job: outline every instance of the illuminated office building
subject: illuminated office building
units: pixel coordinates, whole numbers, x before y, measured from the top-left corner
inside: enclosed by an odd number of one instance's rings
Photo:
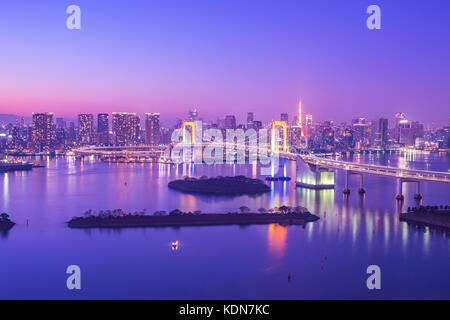
[[[153,146],[157,145],[161,143],[161,135],[160,114],[158,113],[147,113],[145,118],[146,142],[147,145],[153,145]]]
[[[32,120],[32,142],[35,149],[40,152],[44,151],[48,151],[53,149],[54,139],[54,115],[51,113],[33,113]]]
[[[79,114],[78,117],[78,135],[79,139],[78,139],[80,144],[89,145],[94,143],[94,119],[92,114]]]
[[[109,143],[109,115],[107,114],[98,114],[97,117],[97,128],[98,138],[99,144],[104,145],[108,145]]]
[[[378,122],[378,129],[376,134],[376,138],[375,142],[376,146],[383,148],[387,147],[388,137],[388,119],[380,118]]]
[[[138,136],[138,132],[137,128],[139,128],[138,118],[135,113],[112,113],[112,127],[113,133],[115,140],[115,144],[119,146],[128,146],[137,144]]]
[[[226,116],[224,126],[225,124],[225,129],[236,129],[236,117],[233,115],[230,115]]]
[[[247,129],[254,129],[254,114],[253,112],[249,112],[247,116]]]

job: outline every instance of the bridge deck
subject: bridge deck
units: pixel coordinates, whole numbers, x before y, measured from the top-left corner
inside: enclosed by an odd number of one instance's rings
[[[307,163],[322,167],[342,170],[370,174],[387,176],[421,181],[432,181],[450,183],[450,173],[432,171],[398,168],[394,167],[373,165],[348,162],[338,160],[322,158],[311,156],[302,156],[302,159]]]

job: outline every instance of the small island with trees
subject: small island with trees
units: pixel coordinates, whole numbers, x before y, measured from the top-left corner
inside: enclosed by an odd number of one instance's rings
[[[182,180],[176,180],[169,183],[168,187],[175,190],[188,193],[211,195],[255,195],[270,192],[271,188],[261,180],[248,178],[244,176],[226,177],[209,178],[203,175],[200,179],[188,177]]]
[[[140,212],[126,213],[120,209],[103,211],[96,213],[91,210],[85,212],[84,217],[75,217],[68,222],[68,228],[132,228],[155,227],[172,227],[195,226],[241,225],[252,225],[257,224],[261,225],[277,223],[283,225],[304,225],[309,222],[318,221],[319,217],[312,214],[306,209],[302,207],[291,208],[286,206],[267,210],[263,208],[257,210],[257,213],[252,213],[251,209],[245,206],[241,206],[240,212],[233,212],[221,214],[204,214],[200,211],[190,212],[183,212],[177,209],[168,213],[164,211],[158,211],[151,215],[146,215],[145,210]]]
[[[0,231],[7,231],[14,227],[15,223],[11,221],[9,215],[5,213],[1,213],[3,214],[0,214]]]

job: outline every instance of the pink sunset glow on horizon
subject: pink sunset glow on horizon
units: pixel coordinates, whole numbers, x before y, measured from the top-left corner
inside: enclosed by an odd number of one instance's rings
[[[202,10],[202,4],[182,4],[169,10],[162,5],[142,3],[127,7],[80,1],[84,13],[83,29],[69,32],[64,25],[65,14],[58,14],[60,8],[55,3],[31,4],[25,9],[10,2],[0,13],[0,28],[9,32],[0,34],[5,49],[0,53],[0,113],[30,116],[32,112],[50,111],[59,117],[74,118],[78,113],[127,112],[159,112],[166,123],[185,117],[188,110],[196,108],[203,119],[214,120],[230,113],[244,121],[247,112],[254,112],[256,118],[265,121],[279,118],[280,113],[296,114],[300,97],[303,102],[303,114],[312,114],[316,121],[332,120],[339,122],[362,116],[367,118],[392,117],[398,112],[404,112],[409,119],[429,123],[447,123],[448,114],[442,115],[442,110],[447,110],[450,99],[450,63],[446,57],[450,55],[450,44],[441,40],[448,37],[450,21],[441,17],[446,10],[429,11],[420,5],[405,18],[400,4],[386,3],[383,29],[373,33],[365,27],[365,9],[363,5],[329,5],[326,11],[318,4],[286,1],[283,5],[272,2],[258,5],[229,3],[209,4],[208,10]],[[406,19],[420,17],[420,23],[405,28]],[[22,23],[31,18],[33,23]]]

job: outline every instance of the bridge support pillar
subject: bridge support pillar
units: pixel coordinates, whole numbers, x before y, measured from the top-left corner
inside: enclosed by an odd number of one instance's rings
[[[399,178],[397,182],[398,184],[398,190],[396,198],[397,201],[402,202],[404,201],[403,188],[403,179]]]
[[[418,201],[422,200],[423,197],[421,193],[420,185],[420,181],[417,181],[417,191],[414,197],[414,199]]]
[[[345,172],[345,189],[343,190],[343,194],[348,196],[351,193],[349,187],[349,172],[347,169]]]
[[[350,172],[352,171],[346,170],[345,173],[345,187],[344,192],[343,190],[344,195],[349,195],[351,192],[349,186],[349,176],[352,175],[356,175],[360,176],[360,186],[358,192],[360,195],[364,195],[366,192],[364,188],[364,177],[362,173]]]
[[[360,186],[359,191],[358,191],[360,195],[364,195],[366,192],[364,188],[364,178],[363,174],[360,174]]]

